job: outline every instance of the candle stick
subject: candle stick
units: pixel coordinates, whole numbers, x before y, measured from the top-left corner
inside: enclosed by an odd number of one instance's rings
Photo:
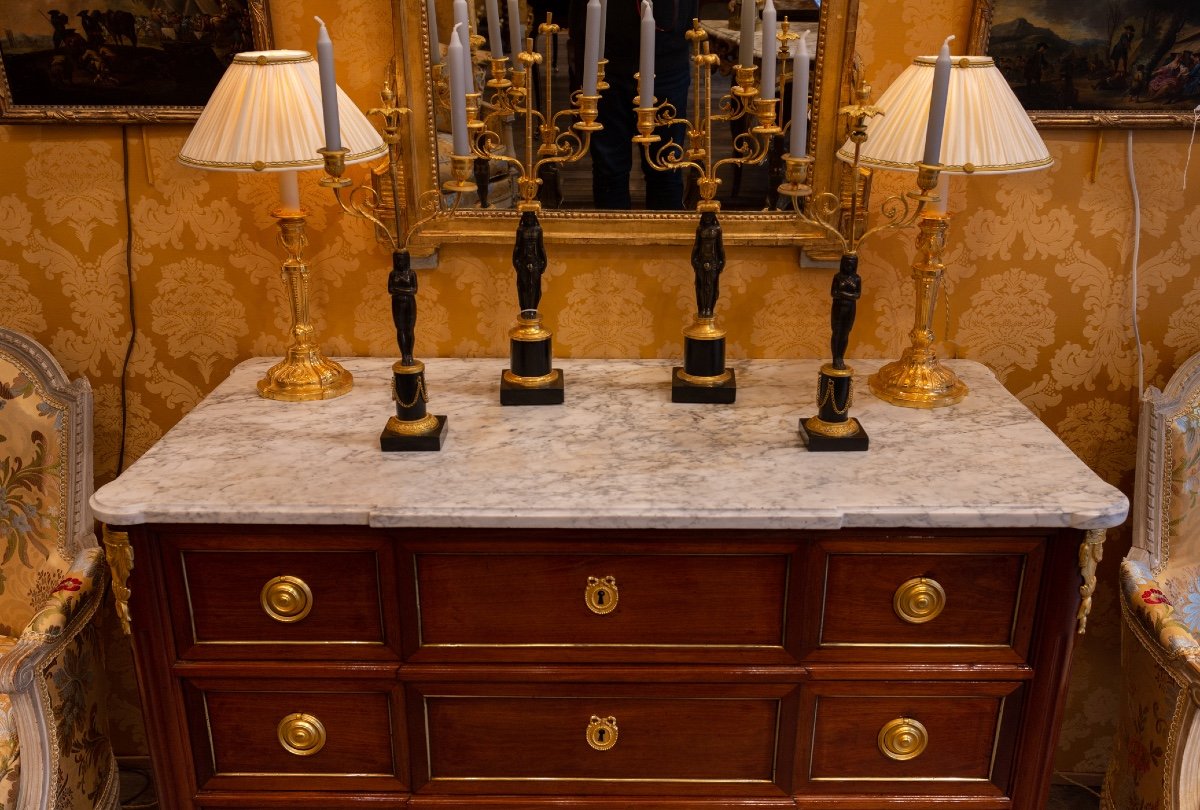
[[[436,0],[427,0],[426,4],[428,27],[430,38],[430,57],[431,65],[436,65],[440,63],[441,58],[436,7]]]
[[[741,27],[739,46],[739,66],[748,67],[753,65],[753,57],[755,33],[756,13],[755,0],[742,0],[740,21]]]
[[[777,13],[772,0],[766,0],[762,16],[762,66],[760,88],[760,98],[765,99],[774,99],[776,88],[776,25]]]
[[[325,24],[319,17],[314,17],[319,25],[317,45],[317,55],[325,136],[325,145],[327,150],[337,150],[341,148],[340,127],[337,105],[337,89],[333,57],[333,46]]]
[[[600,0],[588,0],[586,10],[585,35],[582,90],[584,96],[597,96],[599,48],[600,8]]]
[[[297,170],[287,170],[278,173],[279,177],[278,184],[280,193],[281,207],[290,211],[300,210],[300,200],[298,174]]]
[[[519,0],[507,0],[510,46],[510,51],[512,55],[512,68],[514,72],[524,72],[525,67],[517,58],[517,54],[521,52],[523,40],[522,23]]]
[[[488,24],[488,38],[492,59],[499,59],[504,57],[498,5],[498,0],[485,0],[486,13]]]
[[[655,72],[655,21],[653,13],[653,6],[650,0],[642,0],[641,7],[640,39],[639,82],[639,107],[648,108],[655,105],[654,90]]]
[[[469,155],[466,114],[466,88],[465,63],[462,57],[461,23],[456,22],[448,45],[447,60],[450,71],[450,98],[452,139],[454,154],[460,156]]]
[[[474,91],[473,67],[470,37],[469,12],[467,0],[453,0],[454,29],[459,39],[461,50],[458,55],[463,69],[464,93]]]
[[[802,34],[793,58],[793,76],[789,152],[794,158],[807,154],[807,125],[810,60],[808,45],[808,30]]]
[[[600,0],[599,52],[599,59],[605,59],[607,10],[608,0]]]
[[[943,43],[935,63],[930,106],[923,159],[924,164],[934,165],[941,163],[940,157],[946,113],[951,66],[949,44],[956,36],[950,35]]]

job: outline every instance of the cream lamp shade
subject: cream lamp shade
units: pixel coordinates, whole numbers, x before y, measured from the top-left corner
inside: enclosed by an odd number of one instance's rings
[[[990,56],[958,56],[952,58],[943,139],[940,154],[941,172],[969,174],[1012,173],[1044,169],[1053,161],[1038,132]],[[884,114],[872,120],[858,155],[860,166],[915,172],[923,156],[936,57],[920,55],[874,103]],[[837,153],[837,157],[851,164],[855,159],[855,145],[848,140]]]
[[[295,50],[272,50],[238,53],[219,82],[178,155],[183,164],[202,169],[224,171],[285,171],[323,168],[325,159],[316,151],[325,145],[318,62],[308,52]],[[338,87],[337,100],[343,146],[348,149],[346,164],[360,162],[383,154],[387,149],[380,135],[344,92]]]

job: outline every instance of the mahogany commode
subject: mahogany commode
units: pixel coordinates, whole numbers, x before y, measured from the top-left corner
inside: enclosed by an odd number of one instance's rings
[[[1125,519],[1126,498],[1093,474],[979,364],[955,363],[973,393],[957,407],[926,412],[883,405],[861,386],[855,413],[872,432],[871,450],[860,454],[807,454],[794,430],[820,368],[816,361],[742,361],[736,405],[671,404],[666,361],[562,361],[574,384],[561,408],[501,408],[491,395],[499,360],[435,360],[427,372],[434,397],[456,426],[439,454],[383,454],[376,449],[379,427],[390,411],[386,358],[346,359],[357,388],[337,400],[295,404],[258,399],[252,385],[265,361],[248,361],[92,503],[99,517],[130,534],[134,562],[129,603],[138,676],[163,806],[175,808],[645,808],[926,807],[1037,808],[1045,799],[1075,633],[1104,529]]]

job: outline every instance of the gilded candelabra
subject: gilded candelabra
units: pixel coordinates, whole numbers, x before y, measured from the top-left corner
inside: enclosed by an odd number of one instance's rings
[[[718,56],[709,52],[708,36],[696,19],[686,36],[693,48],[692,62],[694,95],[692,119],[677,118],[674,106],[668,101],[656,105],[657,98],[636,99],[637,132],[632,141],[641,145],[648,164],[658,171],[695,171],[700,200],[696,206],[700,216],[692,253],[697,307],[693,322],[684,329],[684,365],[672,370],[672,401],[695,403],[732,403],[736,396],[735,372],[725,366],[725,331],[716,324],[715,308],[719,293],[719,278],[725,264],[717,192],[721,181],[717,172],[727,166],[757,165],[767,157],[773,137],[783,132],[777,124],[778,98],[766,99],[760,97],[754,65],[736,67],[736,82],[730,93],[719,100],[715,112],[711,90],[713,73],[719,63]],[[714,149],[713,125],[746,119],[752,116],[757,125],[733,137],[731,156],[717,159]],[[664,143],[655,130],[675,124],[685,124],[688,133],[686,146],[670,139]]]
[[[440,451],[447,429],[447,417],[427,412],[429,396],[424,374],[425,364],[414,357],[418,281],[407,246],[414,231],[432,218],[445,215],[436,190],[427,193],[420,202],[415,222],[407,228],[402,197],[401,152],[403,122],[411,110],[396,105],[393,65],[381,92],[382,106],[369,110],[368,115],[381,119],[382,136],[388,150],[386,163],[372,172],[371,183],[355,186],[350,178],[344,176],[346,149],[322,149],[327,175],[319,182],[331,190],[344,213],[373,223],[377,232],[392,246],[392,268],[387,282],[400,357],[393,365],[392,395],[396,415],[390,416],[380,436],[381,449],[385,451]],[[460,195],[473,190],[470,159],[456,156],[452,162],[453,178],[443,185],[445,191],[454,193],[456,206]]]
[[[923,233],[928,223],[939,221],[927,214],[926,207],[940,200],[935,193],[941,169],[940,165],[922,163],[918,165],[917,190],[890,197],[882,202],[879,211],[884,221],[868,228],[864,211],[860,211],[859,149],[867,139],[867,123],[883,111],[869,103],[870,87],[864,83],[856,91],[856,102],[841,109],[851,120],[850,142],[854,144],[853,178],[848,210],[840,197],[830,192],[814,196],[808,180],[813,161],[811,156],[784,155],[786,179],[778,191],[792,199],[796,215],[803,223],[820,228],[842,247],[839,271],[834,275],[831,286],[831,360],[819,370],[817,389],[818,414],[800,421],[800,431],[809,450],[867,450],[870,438],[857,419],[848,415],[853,401],[853,371],[845,362],[845,353],[855,318],[857,301],[861,293],[861,279],[857,272],[859,246],[866,239],[879,232],[907,227],[919,221]],[[844,231],[837,224],[845,222]]]
[[[576,91],[565,109],[554,112],[551,82],[543,81],[543,98],[540,105],[528,85],[532,67],[543,63],[547,59],[534,49],[534,39],[526,40],[526,49],[515,56],[524,70],[511,70],[506,57],[491,59],[491,78],[486,82],[487,98],[480,92],[467,94],[467,124],[472,158],[505,162],[517,171],[519,196],[517,207],[520,214],[513,254],[520,311],[515,325],[510,330],[510,367],[501,373],[500,400],[503,405],[542,405],[561,404],[565,398],[563,372],[552,365],[552,334],[543,324],[539,307],[542,292],[541,281],[547,262],[542,227],[537,215],[541,208],[538,195],[545,169],[577,161],[589,151],[592,134],[603,128],[597,120],[599,96]],[[507,121],[521,121],[524,128],[523,156],[519,157],[506,152],[501,130]],[[538,30],[551,53],[560,29],[549,14]],[[570,124],[559,126],[565,118]]]

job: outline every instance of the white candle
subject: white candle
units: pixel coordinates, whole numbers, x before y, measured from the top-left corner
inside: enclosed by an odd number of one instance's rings
[[[807,125],[810,58],[808,46],[808,31],[805,31],[800,38],[799,45],[793,56],[793,73],[789,152],[791,156],[798,157],[807,154]]]
[[[300,202],[298,178],[298,172],[294,170],[287,170],[278,173],[278,183],[282,208],[291,211],[300,211]]]
[[[605,59],[607,8],[608,3],[607,0],[600,0],[599,51],[599,59]]]
[[[923,162],[930,165],[941,164],[940,157],[945,121],[951,66],[949,43],[956,37],[952,34],[944,42],[937,57],[934,69],[929,116],[927,127]]]
[[[314,17],[320,26],[317,43],[317,55],[325,135],[325,147],[330,150],[341,149],[340,126],[337,105],[337,89],[333,57],[333,46],[325,24],[319,17]]]
[[[756,17],[756,11],[755,0],[742,0],[740,23],[741,27],[739,45],[739,66],[748,67],[754,64],[753,59]]]
[[[430,57],[432,66],[440,63],[441,59],[436,6],[436,0],[427,0],[426,5],[428,28],[430,39]]]
[[[772,0],[766,0],[762,16],[762,67],[760,87],[760,98],[765,99],[774,99],[776,94],[776,52],[777,48],[776,37],[776,10]]]
[[[522,46],[523,42],[522,21],[519,0],[507,0],[509,30],[510,50],[512,55],[513,71],[518,72],[524,72],[524,66],[517,58],[517,54],[523,50]]]
[[[462,23],[455,23],[448,47],[447,57],[450,73],[450,100],[453,153],[460,156],[469,154],[466,115],[466,88],[465,63],[462,57],[462,43],[460,33]]]
[[[639,82],[639,107],[648,108],[655,105],[654,93],[655,39],[655,22],[652,3],[648,0],[642,0],[641,7],[640,39]]]
[[[504,56],[498,4],[498,0],[485,0],[486,13],[488,22],[488,37],[492,59],[498,59]]]
[[[469,10],[467,0],[453,0],[454,30],[457,34],[460,45],[458,57],[463,70],[464,92],[472,92],[474,88],[473,67],[471,52],[469,16]]]
[[[584,96],[597,96],[597,81],[599,50],[600,0],[588,0],[586,10],[585,35],[582,91]]]

